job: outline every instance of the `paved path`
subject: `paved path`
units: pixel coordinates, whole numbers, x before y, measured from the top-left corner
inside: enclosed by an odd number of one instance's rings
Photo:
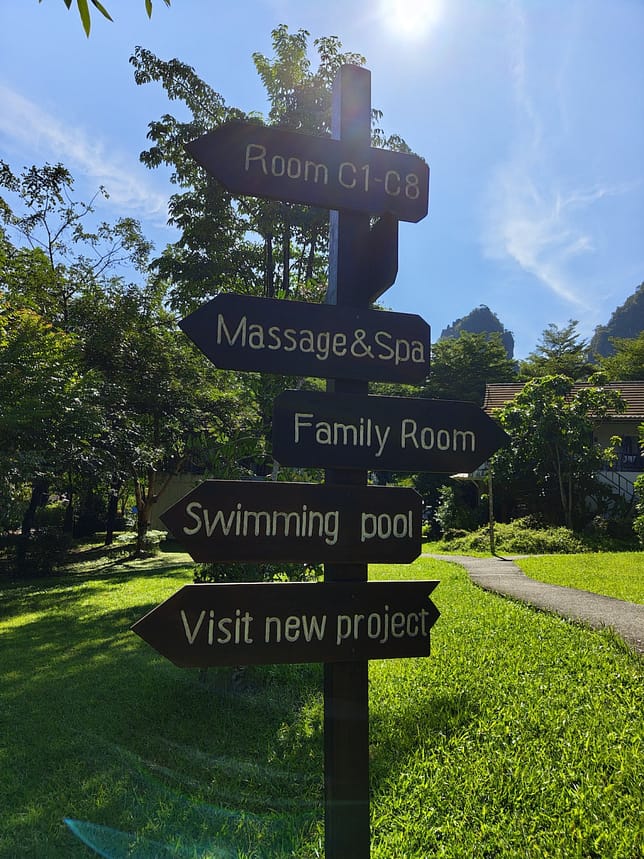
[[[580,621],[594,628],[610,627],[639,653],[644,653],[644,606],[576,589],[543,583],[527,577],[512,560],[498,557],[477,558],[466,556],[432,554],[428,556],[441,560],[454,562],[466,568],[473,582],[487,590],[506,595],[539,608],[556,613],[566,618]]]

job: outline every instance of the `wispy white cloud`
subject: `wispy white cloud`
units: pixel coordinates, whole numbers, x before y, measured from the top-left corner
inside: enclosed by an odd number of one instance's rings
[[[108,148],[105,142],[91,138],[84,129],[70,126],[11,88],[0,83],[0,135],[5,138],[5,148],[25,154],[23,161],[37,159],[50,162],[61,161],[76,178],[83,176],[96,186],[103,185],[109,194],[110,201],[120,213],[127,213],[135,217],[150,219],[158,226],[166,223],[168,198],[157,190],[141,176],[143,168],[123,154]]]
[[[605,198],[631,192],[638,184],[596,178],[590,167],[583,173],[578,159],[572,159],[580,167],[573,174],[560,165],[571,162],[570,154],[575,150],[560,81],[568,61],[565,50],[560,64],[547,68],[530,68],[526,13],[518,0],[512,0],[508,5],[508,40],[512,90],[515,108],[510,124],[511,136],[507,157],[493,171],[489,185],[482,241],[485,253],[489,258],[510,260],[538,280],[553,294],[577,310],[588,310],[594,300],[588,289],[588,281],[578,274],[579,263],[597,252],[598,222],[595,211],[597,204]]]
[[[547,176],[543,164],[539,166],[534,160],[517,158],[498,166],[491,184],[494,190],[491,194],[484,240],[485,254],[494,259],[509,258],[526,272],[534,276],[556,296],[578,309],[588,309],[594,298],[589,294],[587,281],[577,278],[572,270],[579,257],[595,254],[597,241],[593,228],[593,219],[586,218],[593,206],[604,198],[628,192],[633,187],[626,184],[588,188],[563,188],[563,181]]]

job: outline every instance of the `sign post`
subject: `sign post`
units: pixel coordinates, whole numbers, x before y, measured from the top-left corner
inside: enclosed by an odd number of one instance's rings
[[[368,662],[327,662],[324,666],[324,754],[325,776],[325,850],[329,857],[351,857],[355,859],[370,859]],[[353,306],[356,287],[365,280],[361,255],[355,251],[366,246],[370,230],[369,213],[334,210],[330,213],[330,247],[328,300],[337,306]],[[370,147],[371,107],[370,72],[356,66],[343,66],[335,79],[333,94],[332,135],[341,140],[352,154],[366,151]],[[367,582],[369,568],[364,564],[330,564],[324,567],[325,582]],[[326,486],[364,486],[367,481],[367,470],[342,471],[328,469],[325,473]],[[327,392],[364,396],[368,394],[368,382],[330,379],[327,383]],[[368,300],[363,294],[364,307]]]
[[[427,214],[429,169],[418,156],[371,148],[371,73],[357,66],[342,66],[333,88],[332,138],[314,137],[246,122],[226,124],[187,145],[194,158],[232,192],[330,208],[329,281],[325,306],[220,294],[181,322],[181,328],[216,366],[229,369],[326,378],[327,392],[287,391],[276,398],[273,423],[273,454],[281,463],[325,468],[325,485],[207,480],[162,514],[163,521],[196,560],[324,562],[324,583],[188,585],[136,623],[133,630],[176,664],[184,667],[317,661],[324,663],[325,854],[329,859],[370,858],[368,659],[429,655],[429,630],[439,615],[429,596],[437,582],[367,582],[369,561],[408,563],[420,554],[422,511],[420,495],[409,489],[366,486],[368,469],[451,472],[474,468],[506,441],[506,435],[479,409],[467,403],[369,396],[369,381],[422,382],[429,369],[429,326],[418,316],[371,310],[369,305],[394,283],[398,266],[398,220],[417,222]]]

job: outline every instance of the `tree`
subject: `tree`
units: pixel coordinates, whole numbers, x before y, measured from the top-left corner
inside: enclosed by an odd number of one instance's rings
[[[4,162],[0,160],[0,188],[6,189],[7,195],[0,198],[0,216],[5,225],[0,238],[2,267],[0,280],[13,314],[10,326],[15,327],[21,311],[29,311],[63,343],[63,334],[70,335],[76,374],[97,384],[92,367],[82,363],[83,337],[73,310],[85,296],[116,288],[123,266],[144,273],[151,245],[142,237],[139,223],[130,218],[122,218],[113,224],[96,221],[94,209],[95,200],[106,193],[101,187],[89,204],[75,200],[73,194],[73,177],[62,164],[29,167],[17,174]],[[82,484],[88,489],[98,481],[102,463],[91,440],[94,426],[89,434],[83,434],[82,423],[77,426],[74,438],[56,431],[56,423],[52,420],[46,424],[51,435],[49,446],[59,437],[69,454],[66,465],[58,457],[57,470],[50,461],[47,481],[67,493],[67,528],[71,531],[74,515],[74,498]],[[29,400],[29,391],[20,389],[30,383],[29,372],[16,377],[15,401]],[[35,481],[31,498],[42,495],[42,477],[33,471],[31,478]],[[79,401],[70,394],[70,402],[60,409],[61,415],[75,412],[70,404]],[[49,402],[46,378],[38,378],[43,385],[42,402]],[[16,245],[8,238],[8,230],[17,239]],[[29,357],[28,342],[25,348],[25,361]],[[31,394],[31,401],[37,403],[38,397]]]
[[[204,448],[227,442],[246,415],[231,374],[215,370],[178,329],[173,316],[165,307],[164,292],[157,287],[140,288],[133,285],[117,285],[108,290],[98,288],[75,303],[73,315],[75,327],[82,332],[82,354],[84,365],[100,376],[100,399],[104,410],[105,430],[95,444],[113,497],[128,481],[133,488],[137,511],[137,551],[142,549],[154,509],[161,499],[173,476],[190,469],[205,470],[209,455]]]
[[[500,333],[487,334],[483,333],[474,334],[463,330],[458,337],[451,337],[440,340],[432,346],[432,354],[429,377],[422,391],[423,396],[457,400],[465,400],[481,404],[484,397],[486,382],[509,382],[516,378],[515,364],[508,356]]]
[[[591,369],[588,359],[588,343],[580,337],[577,331],[578,321],[571,319],[565,327],[559,328],[555,323],[550,323],[543,332],[535,351],[530,354],[527,359],[520,364],[519,373],[521,379],[539,378],[551,375],[564,375],[573,380],[578,380],[587,378]]]
[[[611,338],[610,342],[614,349],[614,353],[607,357],[599,357],[598,364],[601,371],[607,374],[608,378],[615,381],[644,380],[644,330],[635,338]]]
[[[83,373],[79,365],[76,337],[48,323],[32,309],[14,308],[0,294],[0,437],[3,441],[0,457],[0,495],[13,500],[14,504],[5,504],[4,519],[0,514],[0,528],[17,527],[16,518],[20,512],[21,536],[17,558],[19,571],[23,567],[37,508],[53,481],[69,486],[72,473],[81,471],[93,459],[92,441],[101,431],[101,410],[98,403],[96,381],[92,373]],[[26,502],[20,511],[14,501],[23,495]]]
[[[180,120],[168,114],[149,124],[148,136],[152,145],[140,155],[142,162],[151,168],[166,164],[173,170],[171,180],[177,188],[169,203],[170,221],[182,231],[179,239],[152,263],[158,281],[169,282],[168,304],[183,315],[220,292],[230,292],[320,301],[325,293],[328,244],[328,213],[315,208],[232,196],[187,154],[184,144],[230,120],[277,123],[282,127],[313,134],[330,135],[332,82],[341,64],[365,62],[363,56],[342,52],[340,42],[334,37],[316,39],[317,67],[309,60],[308,33],[302,29],[292,35],[284,24],[272,31],[274,57],[255,53],[253,60],[267,91],[270,107],[266,118],[227,105],[223,97],[197,75],[194,69],[176,59],[167,62],[138,46],[131,59],[137,84],[160,83],[170,99],[182,102],[188,110],[188,120]],[[252,378],[247,374],[241,381],[247,393],[246,402],[255,402],[257,449],[270,450],[270,403],[281,387],[296,384],[295,376],[289,379]],[[375,133],[392,146],[405,146],[398,137],[385,138],[377,128]]]
[[[138,223],[125,217],[114,224],[93,223],[94,206],[73,200],[73,178],[62,165],[29,168],[16,176],[5,162],[0,162],[0,185],[18,198],[15,206],[0,198],[0,212],[6,226],[23,244],[13,245],[4,229],[0,230],[0,282],[4,291],[4,384],[0,384],[0,396],[3,406],[5,449],[11,452],[10,468],[14,480],[32,482],[31,499],[23,525],[24,534],[30,531],[36,501],[50,484],[67,495],[69,528],[74,518],[74,497],[82,490],[87,494],[111,491],[131,480],[137,500],[139,542],[143,540],[154,504],[162,492],[169,475],[186,461],[195,427],[214,426],[223,407],[215,373],[205,380],[205,361],[177,329],[174,318],[165,307],[165,284],[126,284],[118,274],[124,264],[145,276],[150,245],[141,234]]]
[[[315,208],[247,198],[234,198],[185,152],[185,143],[233,119],[270,124],[309,134],[330,135],[331,116],[331,86],[338,69],[345,63],[364,64],[364,56],[343,52],[338,38],[328,37],[313,40],[319,63],[314,70],[309,57],[307,30],[290,33],[284,24],[272,30],[273,59],[256,52],[252,57],[271,103],[267,118],[232,107],[189,66],[176,59],[164,61],[139,46],[131,58],[136,84],[160,83],[170,99],[184,102],[191,119],[183,122],[168,114],[149,124],[148,136],[153,145],[141,154],[141,161],[152,169],[164,164],[172,168],[171,180],[179,189],[169,202],[170,221],[181,229],[181,238],[153,262],[159,276],[172,284],[170,299],[174,308],[183,313],[194,310],[199,303],[224,290],[268,296],[322,298],[326,285],[328,213]],[[405,143],[396,134],[386,138],[380,128],[374,127],[373,134],[379,145],[408,150]],[[382,115],[374,110],[374,125]]]
[[[89,3],[108,20],[113,20],[105,7],[99,0],[76,0],[78,10],[85,33],[89,38],[91,27],[91,19]],[[153,5],[152,0],[145,0],[145,8],[149,18],[151,17]],[[69,10],[72,4],[72,0],[62,0]],[[163,0],[166,6],[170,6],[172,0]],[[42,0],[37,0],[40,4]]]
[[[6,162],[0,160],[0,186],[18,199],[13,207],[7,198],[0,197],[0,218],[21,244],[12,244],[4,233],[2,280],[14,304],[31,307],[53,324],[69,329],[69,313],[71,303],[98,282],[114,277],[124,266],[145,273],[152,245],[143,237],[138,221],[128,217],[118,219],[114,224],[94,221],[96,199],[108,195],[102,186],[89,203],[73,200],[73,177],[62,164],[37,166],[23,169],[21,174],[14,173]]]
[[[587,511],[587,501],[596,491],[595,474],[601,467],[607,452],[600,449],[593,439],[594,428],[609,417],[625,411],[625,403],[619,393],[593,384],[573,390],[573,382],[568,376],[558,375],[529,380],[515,399],[500,410],[497,418],[512,440],[510,446],[496,453],[493,458],[495,483],[514,504],[520,499],[534,512],[571,527],[582,523]]]
[[[246,414],[234,375],[215,370],[179,330],[168,307],[165,281],[146,279],[149,247],[136,221],[123,218],[114,224],[94,223],[94,206],[73,200],[73,178],[62,165],[33,167],[16,176],[5,163],[0,163],[0,185],[17,198],[15,205],[0,197],[0,213],[6,227],[0,227],[0,283],[2,302],[0,350],[0,432],[5,443],[2,464],[3,482],[16,496],[21,485],[31,483],[22,533],[30,533],[37,503],[50,487],[66,494],[68,523],[71,530],[77,497],[107,496],[107,529],[109,542],[117,494],[129,485],[136,499],[138,549],[142,547],[154,508],[174,474],[186,467],[204,468],[215,454],[204,449],[228,444]],[[141,283],[126,283],[120,273],[125,265],[140,275]],[[14,246],[6,232],[11,230],[22,243]]]

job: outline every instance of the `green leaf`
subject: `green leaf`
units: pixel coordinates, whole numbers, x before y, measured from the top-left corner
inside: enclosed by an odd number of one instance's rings
[[[91,25],[90,14],[87,0],[77,0],[77,4],[80,15],[85,32],[88,38],[90,34]]]
[[[113,20],[108,12],[102,4],[97,0],[91,0],[93,5],[104,17],[113,22]]]
[[[145,0],[145,6],[148,17],[150,18],[152,14],[152,0]]]

